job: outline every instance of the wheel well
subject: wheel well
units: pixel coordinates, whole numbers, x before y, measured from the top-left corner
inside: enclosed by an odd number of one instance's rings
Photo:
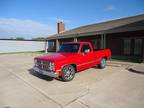
[[[107,60],[108,58],[105,56],[104,58]]]
[[[76,64],[69,64],[72,65],[75,69],[75,71],[77,71],[77,67]]]

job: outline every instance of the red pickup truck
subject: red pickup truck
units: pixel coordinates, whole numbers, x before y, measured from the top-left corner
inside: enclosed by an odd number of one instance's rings
[[[76,72],[81,71],[88,68],[98,65],[99,68],[105,68],[106,64],[106,60],[109,60],[111,57],[111,53],[110,49],[104,49],[94,50],[91,43],[89,42],[69,42],[61,45],[59,51],[53,54],[51,54],[40,56],[34,58],[34,68],[33,66],[34,71],[35,71],[41,74],[56,78],[61,78],[65,81],[69,81],[73,79],[75,75]]]

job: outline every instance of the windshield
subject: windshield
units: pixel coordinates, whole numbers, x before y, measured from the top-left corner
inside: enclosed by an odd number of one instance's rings
[[[62,44],[60,47],[59,51],[57,52],[63,52],[74,53],[78,52],[79,48],[80,45],[78,44]]]

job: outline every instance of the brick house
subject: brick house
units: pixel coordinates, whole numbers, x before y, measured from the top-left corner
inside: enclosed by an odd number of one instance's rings
[[[48,45],[46,49],[49,51],[56,51],[59,49],[59,45],[65,42],[69,42],[76,41],[74,42],[83,41],[88,41],[92,43],[95,49],[101,49],[110,48],[112,52],[112,56],[114,57],[118,56],[120,57],[133,58],[142,61],[144,60],[144,14],[141,15],[128,17],[109,21],[100,23],[83,26],[69,30],[64,31],[64,23],[60,22],[58,24],[58,33],[47,38]]]

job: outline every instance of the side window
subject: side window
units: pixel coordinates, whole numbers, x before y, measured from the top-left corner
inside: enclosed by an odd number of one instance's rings
[[[89,44],[84,44],[82,47],[81,52],[91,52],[91,50]]]

